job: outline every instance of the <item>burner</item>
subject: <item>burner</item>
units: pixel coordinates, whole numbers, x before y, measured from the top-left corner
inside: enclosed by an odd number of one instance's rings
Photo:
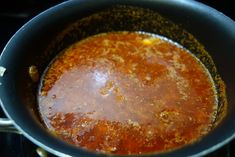
[[[7,1],[5,4],[1,3],[0,10],[0,19],[1,23],[0,28],[0,32],[1,36],[0,41],[0,50],[2,50],[5,45],[10,38],[20,27],[34,16],[44,10],[63,1],[57,0],[52,2],[44,0],[39,1],[33,0],[23,0],[15,3],[13,6],[11,1]],[[39,156],[44,157],[54,157],[54,155],[47,153],[43,150],[34,144],[22,135],[10,133],[6,133],[0,132],[0,156],[7,157],[35,157]],[[229,1],[208,1],[198,0],[211,6],[224,13],[235,20],[235,15],[232,7],[230,8],[232,1],[228,2]],[[208,157],[230,157],[235,156],[235,139],[233,141],[214,152],[205,156]],[[5,117],[3,112],[0,108],[0,118]]]

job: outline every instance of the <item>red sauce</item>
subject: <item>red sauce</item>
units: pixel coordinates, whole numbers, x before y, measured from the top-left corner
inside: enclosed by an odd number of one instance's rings
[[[158,152],[170,150],[180,147],[198,140],[210,130],[215,117],[217,105],[216,93],[209,74],[201,62],[186,50],[178,45],[163,38],[148,34],[129,32],[113,32],[93,36],[72,45],[53,60],[43,76],[38,98],[39,102],[39,109],[46,126],[58,136],[68,142],[83,148],[100,152],[119,154],[139,154],[151,152]]]

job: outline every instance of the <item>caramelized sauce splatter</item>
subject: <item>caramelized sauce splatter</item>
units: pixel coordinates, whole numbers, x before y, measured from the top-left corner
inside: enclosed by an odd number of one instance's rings
[[[46,71],[43,77],[38,96],[40,113],[47,127],[61,138],[70,143],[91,150],[101,152],[119,154],[139,154],[151,152],[158,152],[165,151],[180,147],[193,142],[209,132],[213,123],[216,113],[217,104],[216,93],[208,71],[205,68],[196,58],[185,49],[174,43],[161,37],[148,34],[133,32],[113,32],[111,33],[100,34],[75,43],[55,58]]]

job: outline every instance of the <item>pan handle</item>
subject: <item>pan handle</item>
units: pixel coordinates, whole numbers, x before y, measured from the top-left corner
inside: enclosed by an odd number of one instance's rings
[[[21,134],[21,132],[15,128],[14,123],[13,121],[7,118],[0,118],[0,132],[12,133]],[[43,149],[39,147],[36,149],[36,153],[41,157],[48,157],[48,153]]]
[[[7,118],[0,118],[0,132],[12,133],[21,134],[21,132],[15,128],[13,121]],[[43,149],[39,147],[36,149],[36,153],[41,157],[48,157],[48,153]]]
[[[12,133],[21,134],[21,132],[16,128],[15,127],[13,121],[7,118],[0,118],[0,132]]]

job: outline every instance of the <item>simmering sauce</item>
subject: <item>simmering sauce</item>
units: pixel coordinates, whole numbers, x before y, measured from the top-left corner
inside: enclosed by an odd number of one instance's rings
[[[216,94],[212,80],[207,70],[198,59],[193,56],[190,52],[173,42],[164,38],[150,34],[134,32],[111,32],[93,36],[72,45],[57,56],[52,62],[44,73],[38,95],[39,109],[43,120],[48,128],[59,137],[70,143],[86,149],[101,152],[117,154],[140,154],[152,152],[160,152],[175,149],[198,140],[210,130],[215,118],[217,106],[217,99]]]

